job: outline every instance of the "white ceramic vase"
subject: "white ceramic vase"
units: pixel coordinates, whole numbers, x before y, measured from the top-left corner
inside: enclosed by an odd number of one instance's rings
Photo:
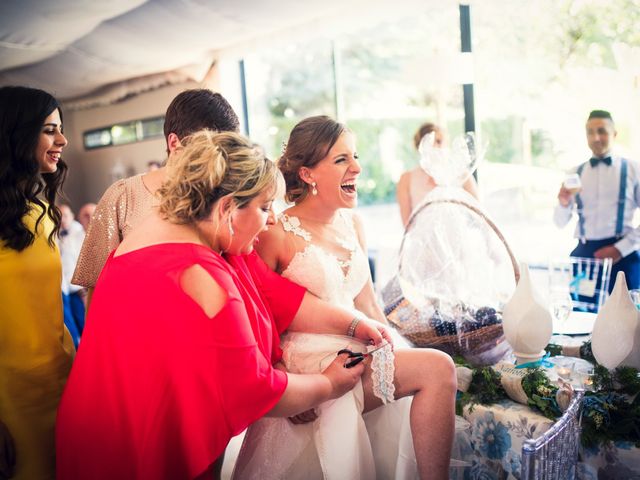
[[[594,356],[599,363],[609,369],[615,368],[621,365],[634,367],[640,369],[640,319],[638,311],[630,297],[624,272],[618,272],[613,290],[598,314],[594,326],[592,337],[592,349]]]
[[[532,284],[527,264],[520,263],[520,279],[512,296],[503,309],[503,327],[506,339],[513,349],[516,357],[516,363],[520,364],[540,360],[544,354],[544,349],[547,345],[552,335],[553,325],[551,314]]]

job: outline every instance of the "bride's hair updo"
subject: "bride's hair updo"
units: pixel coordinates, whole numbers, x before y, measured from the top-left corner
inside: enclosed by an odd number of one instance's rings
[[[309,191],[309,185],[300,178],[300,168],[305,167],[312,168],[327,155],[342,133],[349,130],[343,125],[327,116],[315,116],[304,119],[295,126],[291,132],[285,148],[278,162],[278,166],[284,177],[286,184],[286,197],[287,201],[295,203],[305,198]]]
[[[228,195],[232,197],[237,208],[242,208],[266,189],[272,188],[277,193],[280,174],[274,163],[265,157],[260,148],[256,147],[246,138],[238,134],[229,132],[217,133],[207,130],[203,130],[183,139],[183,144],[176,159],[167,165],[167,179],[159,190],[160,201],[159,210],[162,216],[170,222],[178,224],[188,224],[206,219],[210,214],[215,203],[223,197]]]

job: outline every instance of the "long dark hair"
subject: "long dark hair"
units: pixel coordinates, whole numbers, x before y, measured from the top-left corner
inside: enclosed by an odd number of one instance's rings
[[[0,240],[8,247],[17,251],[22,251],[33,243],[36,235],[25,226],[23,219],[29,212],[32,204],[39,205],[41,213],[36,222],[36,229],[46,213],[54,224],[54,228],[48,238],[49,245],[53,248],[60,225],[61,214],[55,203],[67,173],[67,166],[61,159],[58,163],[56,172],[41,174],[36,152],[45,119],[58,108],[62,120],[62,112],[55,98],[42,90],[23,87],[0,87]],[[43,203],[42,198],[49,204]]]

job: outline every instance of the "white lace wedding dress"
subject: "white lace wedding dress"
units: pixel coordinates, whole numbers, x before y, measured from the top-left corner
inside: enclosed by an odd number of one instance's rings
[[[360,382],[352,391],[337,399],[325,402],[315,409],[319,417],[314,422],[296,426],[285,418],[262,418],[248,429],[234,469],[233,479],[340,480],[411,479],[418,478],[409,422],[409,411],[412,398],[405,398],[385,405],[363,416],[363,390]],[[342,261],[331,253],[313,243],[310,233],[302,228],[298,218],[283,214],[278,219],[280,228],[305,240],[306,247],[295,255],[282,275],[303,286],[322,299],[355,312],[354,299],[364,286],[369,277],[368,262],[358,243],[350,211],[342,211],[341,216],[350,228],[350,235],[342,244],[350,253],[350,260]],[[282,337],[283,361],[288,371],[295,373],[317,373],[333,360],[337,351],[348,346],[352,349],[358,348],[357,341],[350,337],[300,333],[288,333]],[[379,381],[373,381],[377,397],[393,401],[392,382],[384,382],[389,373],[386,367],[392,352],[380,355],[374,354],[372,369]]]

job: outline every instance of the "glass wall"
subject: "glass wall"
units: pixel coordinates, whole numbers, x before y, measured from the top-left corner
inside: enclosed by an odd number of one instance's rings
[[[326,42],[309,41],[304,42],[284,44],[269,48],[262,49],[244,58],[247,87],[247,97],[252,139],[262,145],[274,160],[280,155],[282,144],[295,124],[306,117],[323,114],[335,116],[334,77],[331,45]]]
[[[639,0],[541,0],[537,2],[496,0],[472,3],[473,69],[477,134],[487,145],[485,162],[478,171],[482,201],[521,259],[539,263],[568,253],[574,243],[571,225],[560,231],[551,222],[556,195],[565,170],[589,158],[584,132],[585,119],[590,109],[609,109],[616,120],[621,150],[637,158],[640,148],[640,35],[635,27],[640,21]],[[378,252],[396,250],[403,234],[395,199],[395,185],[401,173],[419,161],[411,140],[418,125],[428,120],[444,126],[452,137],[464,130],[464,118],[461,82],[468,73],[460,54],[459,8],[455,3],[444,3],[435,8],[427,3],[423,11],[401,12],[369,25],[323,35],[322,28],[255,49],[244,57],[251,135],[274,159],[280,155],[282,144],[295,122],[310,115],[327,114],[345,122],[357,135],[358,149],[363,166],[360,187],[360,208],[371,244]]]
[[[463,131],[464,119],[459,73],[459,29],[458,6],[452,2],[435,9],[426,7],[421,11],[399,10],[385,20],[345,29],[339,34],[324,34],[312,31],[306,41],[297,36],[253,51],[244,57],[251,138],[264,146],[269,155],[276,158],[280,155],[283,143],[295,123],[310,115],[326,114],[345,122],[357,137],[357,149],[363,169],[359,183],[359,212],[365,226],[370,252],[376,260],[378,285],[395,272],[396,254],[402,239],[403,229],[395,199],[395,185],[403,171],[418,164],[418,156],[413,145],[413,134],[422,123],[429,121],[444,125],[453,135]]]
[[[110,126],[84,132],[83,137],[84,149],[89,150],[118,145],[122,145],[165,136],[163,132],[164,116],[156,117],[115,124]]]
[[[617,146],[620,152],[636,157],[640,150],[640,118],[637,113],[640,102],[640,36],[633,25],[640,21],[640,3],[636,0],[601,1],[597,0],[519,2],[496,0],[490,2],[475,2],[472,8],[472,20],[475,66],[476,116],[481,135],[489,142],[487,161],[479,173],[485,205],[505,232],[521,258],[534,262],[544,262],[553,257],[567,255],[576,242],[573,238],[574,222],[563,229],[556,228],[551,219],[557,193],[565,171],[591,157],[583,128],[590,110],[607,109],[613,114],[618,131]]]
[[[393,203],[395,196],[395,183],[405,168],[416,164],[417,156],[412,144],[412,137],[419,125],[428,120],[444,124],[455,134],[463,129],[462,99],[451,59],[457,59],[459,47],[457,5],[452,4],[436,12],[421,12],[417,15],[400,17],[371,27],[330,37],[316,36],[312,40],[284,43],[258,50],[245,58],[251,137],[262,144],[270,155],[278,157],[283,142],[295,123],[310,115],[327,114],[344,122],[357,134],[359,155],[364,166],[360,188],[360,201],[362,205]]]

